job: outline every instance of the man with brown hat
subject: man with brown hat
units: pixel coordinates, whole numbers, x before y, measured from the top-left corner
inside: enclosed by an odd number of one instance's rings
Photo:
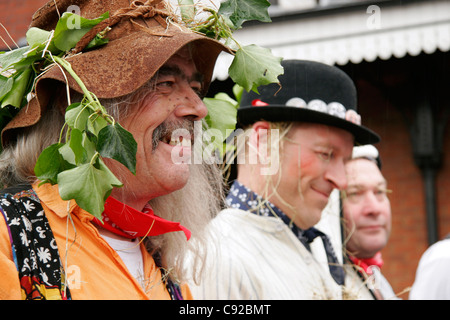
[[[83,37],[74,49],[78,52],[67,59],[81,82],[54,65],[38,78],[34,94],[27,105],[9,122],[2,132],[3,151],[0,156],[0,185],[7,188],[0,192],[0,270],[1,276],[0,299],[180,299],[192,297],[184,282],[189,276],[185,274],[182,254],[189,245],[185,238],[201,238],[201,231],[213,212],[218,209],[221,189],[221,175],[213,166],[173,163],[171,153],[184,154],[191,152],[191,141],[173,141],[171,133],[180,128],[192,133],[194,121],[204,118],[207,112],[201,98],[207,90],[218,54],[228,49],[218,42],[184,28],[171,19],[171,14],[162,1],[132,2],[125,0],[108,1],[100,0],[56,1],[52,0],[36,12],[30,26],[49,31],[54,30],[60,14],[76,5],[82,18],[94,19],[109,11],[110,17],[102,23],[100,29]],[[135,174],[113,159],[93,160],[90,164],[112,172],[124,184],[105,196],[104,210],[101,217],[95,217],[72,200],[62,200],[57,184],[41,183],[36,179],[35,166],[38,156],[47,147],[58,141],[68,101],[77,101],[86,89],[94,95],[121,126],[132,134],[137,143]],[[82,50],[98,32],[106,29],[109,42],[99,48]],[[87,187],[85,193],[94,192]]]
[[[259,96],[253,92],[243,94],[238,111],[238,120],[244,130],[242,135],[237,137],[237,157],[238,173],[227,197],[227,207],[210,224],[216,235],[210,246],[217,252],[208,266],[208,272],[198,286],[191,287],[195,298],[202,299],[340,299],[344,297],[345,275],[327,235],[314,227],[318,222],[333,190],[346,188],[345,162],[351,159],[352,149],[355,143],[375,143],[380,139],[375,133],[361,125],[361,119],[356,110],[356,90],[352,81],[345,73],[337,68],[313,61],[293,60],[283,60],[282,64],[285,71],[280,78],[280,86],[275,84],[262,87]],[[319,243],[326,256],[324,264],[312,247]]]

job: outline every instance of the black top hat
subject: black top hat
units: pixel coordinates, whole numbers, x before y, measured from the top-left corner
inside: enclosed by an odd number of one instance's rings
[[[336,127],[349,131],[354,135],[356,144],[373,144],[379,142],[380,138],[376,133],[361,125],[361,118],[357,113],[357,98],[356,89],[353,82],[348,75],[336,67],[312,61],[296,60],[283,60],[282,64],[284,68],[284,74],[278,78],[282,87],[277,84],[270,84],[259,88],[260,95],[252,91],[248,93],[244,91],[238,111],[238,120],[240,125],[244,126],[262,120],[274,122],[297,121],[318,123]]]

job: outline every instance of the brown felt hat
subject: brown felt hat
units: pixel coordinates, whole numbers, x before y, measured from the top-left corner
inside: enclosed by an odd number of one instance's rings
[[[204,92],[209,87],[216,59],[220,52],[230,50],[219,42],[196,33],[176,23],[176,18],[170,10],[166,8],[166,3],[160,0],[146,1],[116,0],[51,0],[33,15],[30,27],[36,27],[49,31],[54,29],[61,13],[75,9],[75,13],[87,19],[94,19],[109,11],[109,18],[100,23],[84,36],[73,51],[80,53],[67,58],[75,72],[81,79],[89,91],[93,92],[98,98],[114,98],[130,94],[145,84],[170,57],[187,44],[191,44],[192,55],[198,71],[204,75]],[[55,66],[39,78],[36,84],[36,97],[15,116],[2,131],[2,145],[14,138],[16,131],[37,123],[45,109],[54,90],[55,82],[66,83],[75,91],[82,92],[75,80],[68,74],[64,75],[59,67]],[[106,33],[109,43],[91,51],[81,52],[86,44],[99,32],[103,31],[106,27],[112,28]]]

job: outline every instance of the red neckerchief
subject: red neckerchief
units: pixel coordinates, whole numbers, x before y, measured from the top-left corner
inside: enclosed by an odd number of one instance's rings
[[[361,267],[366,273],[366,274],[371,275],[373,272],[370,267],[371,266],[376,266],[381,269],[383,262],[381,252],[377,252],[372,258],[361,259],[351,256],[350,255],[350,260],[357,266]]]
[[[188,241],[191,235],[190,231],[179,223],[166,220],[154,214],[152,208],[147,204],[143,212],[137,210],[111,197],[108,197],[105,203],[105,208],[102,214],[102,221],[96,218],[93,219],[98,225],[110,231],[127,238],[134,239],[138,237],[155,236],[170,232],[179,231],[183,231],[185,234]]]

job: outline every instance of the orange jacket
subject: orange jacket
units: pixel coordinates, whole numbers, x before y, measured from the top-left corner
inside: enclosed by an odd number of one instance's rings
[[[71,295],[73,300],[138,299],[171,299],[162,280],[160,269],[156,266],[152,256],[145,250],[144,245],[140,244],[144,262],[144,272],[146,276],[146,285],[144,289],[131,274],[119,256],[99,234],[97,228],[92,224],[93,216],[77,206],[74,201],[63,201],[59,196],[58,187],[45,184],[39,187],[33,184],[34,189],[38,195],[54,235],[60,256],[66,275]],[[0,299],[21,299],[21,291],[19,281],[18,272],[14,263],[8,231],[3,217],[0,213],[0,273],[2,277],[0,284]],[[192,299],[192,295],[186,284],[181,286],[184,299]]]

